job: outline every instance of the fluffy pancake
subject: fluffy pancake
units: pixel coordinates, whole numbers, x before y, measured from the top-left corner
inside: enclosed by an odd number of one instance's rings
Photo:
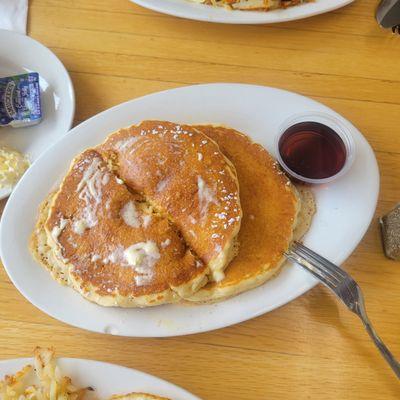
[[[120,179],[114,175],[100,154],[94,150],[87,150],[75,159],[59,190],[44,203],[40,211],[40,218],[32,239],[31,248],[35,255],[54,276],[58,280],[71,286],[88,299],[104,306],[145,306],[173,302],[190,295],[207,282],[208,269],[201,260],[197,258],[185,244],[178,231],[166,218],[154,212],[151,207],[141,196],[127,188]]]
[[[218,144],[221,150],[235,165],[240,186],[240,192],[243,217],[241,228],[238,239],[240,244],[239,252],[225,270],[225,278],[219,282],[208,283],[192,296],[190,300],[195,301],[216,301],[242,292],[260,285],[276,274],[284,260],[284,254],[293,238],[294,232],[298,238],[308,229],[315,207],[312,195],[305,187],[298,192],[288,179],[281,171],[277,163],[262,146],[254,143],[246,136],[232,129],[210,126],[201,126],[201,130]]]
[[[106,158],[112,160],[114,171],[132,189],[143,195],[157,211],[171,219],[181,233],[185,241],[194,252],[210,268],[212,280],[219,281],[224,277],[223,271],[235,253],[235,240],[239,232],[242,215],[239,196],[239,187],[234,166],[221,152],[217,144],[203,133],[202,128],[162,121],[145,121],[138,125],[123,129],[111,135],[97,149]]]

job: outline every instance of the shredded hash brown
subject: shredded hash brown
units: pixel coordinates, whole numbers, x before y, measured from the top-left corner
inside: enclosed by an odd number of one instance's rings
[[[48,349],[36,348],[34,351],[34,365],[28,365],[14,375],[5,377],[3,381],[0,381],[0,399],[5,400],[81,400],[88,388],[76,388],[72,383],[71,378],[63,376],[56,362],[54,349]]]
[[[56,361],[54,349],[46,349],[37,347],[34,351],[34,360],[33,365],[27,365],[13,375],[7,376],[0,382],[0,400],[83,400],[88,392],[94,390],[89,387],[83,388],[79,388],[73,385],[71,378],[63,375]],[[123,398],[127,400],[169,400],[160,397],[142,393],[132,393],[122,396],[116,398]]]

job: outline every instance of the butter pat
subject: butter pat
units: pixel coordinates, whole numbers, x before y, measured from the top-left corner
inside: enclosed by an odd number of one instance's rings
[[[137,266],[143,264],[152,264],[161,257],[160,256],[157,245],[152,241],[143,242],[137,243],[131,246],[124,251],[124,255],[125,259],[129,265],[133,266]]]
[[[33,72],[25,74],[10,77],[0,78],[0,126],[23,127],[37,124],[41,121],[42,115],[40,96],[39,78],[39,74]]]
[[[0,147],[0,189],[9,187],[13,187],[29,166],[29,162],[26,156],[23,155],[15,150],[5,147]]]

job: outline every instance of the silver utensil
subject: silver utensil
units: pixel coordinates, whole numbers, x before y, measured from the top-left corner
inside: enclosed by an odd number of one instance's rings
[[[397,33],[400,34],[400,0],[382,0],[377,9],[376,14],[376,18],[378,22],[383,28],[387,28],[392,29],[393,33]]]
[[[362,293],[359,286],[349,274],[334,264],[298,242],[294,242],[290,248],[285,254],[286,258],[300,265],[310,272],[325,285],[334,292],[345,305],[354,313],[360,317],[368,333],[383,356],[399,379],[400,379],[400,364],[394,357],[377,334],[367,316]]]

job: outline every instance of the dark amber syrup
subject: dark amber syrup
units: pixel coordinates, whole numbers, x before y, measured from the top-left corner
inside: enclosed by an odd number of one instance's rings
[[[347,153],[345,144],[339,135],[331,128],[323,124],[316,122],[300,122],[288,128],[281,137],[278,144],[280,155],[283,161],[290,170],[303,177],[311,179],[321,179],[328,178],[337,174],[344,166],[346,162]]]

